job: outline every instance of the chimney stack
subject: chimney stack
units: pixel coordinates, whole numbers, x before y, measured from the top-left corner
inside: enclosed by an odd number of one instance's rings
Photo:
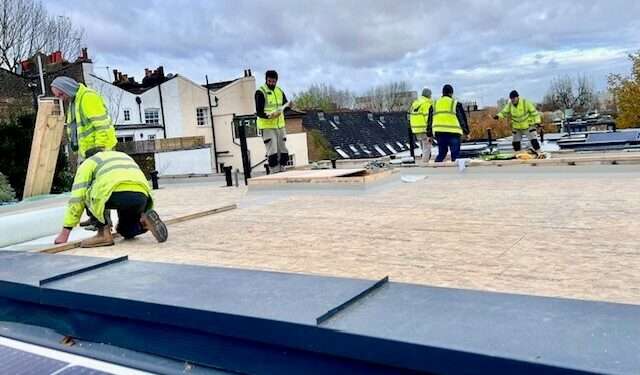
[[[81,51],[81,56],[83,60],[88,60],[88,53],[87,48],[82,48]]]
[[[164,78],[164,71],[163,66],[159,66],[157,69],[158,74],[160,78]]]
[[[118,73],[119,73],[117,69],[113,69],[114,78],[114,82],[117,82],[118,80]]]
[[[151,74],[151,70],[147,68],[145,68],[145,78],[150,76]]]

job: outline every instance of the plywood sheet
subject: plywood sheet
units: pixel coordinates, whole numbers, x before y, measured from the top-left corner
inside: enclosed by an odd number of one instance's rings
[[[64,127],[64,119],[59,100],[55,98],[43,98],[39,100],[39,104],[31,150],[23,198],[50,193],[55,170]]]

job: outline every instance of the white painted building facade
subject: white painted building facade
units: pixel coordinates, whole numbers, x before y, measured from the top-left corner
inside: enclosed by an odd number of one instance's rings
[[[246,115],[255,113],[254,95],[256,88],[256,81],[254,76],[243,77],[235,80],[223,87],[211,92],[212,109],[209,109],[209,102],[206,88],[181,75],[168,76],[168,80],[137,95],[118,87],[94,74],[92,64],[86,62],[83,67],[85,83],[103,95],[111,116],[115,122],[119,141],[137,141],[164,138],[203,136],[206,144],[212,144],[213,134],[211,124],[212,116],[215,133],[215,146],[218,165],[221,164],[242,170],[240,147],[233,130],[233,115]],[[301,166],[308,164],[308,153],[306,133],[298,133],[287,136],[287,143],[291,156],[292,165]],[[265,148],[260,138],[248,138],[248,145],[251,159],[254,164],[265,158]],[[215,172],[215,158],[211,153],[211,170]],[[176,166],[174,170],[187,170]],[[179,160],[189,160],[183,157]]]

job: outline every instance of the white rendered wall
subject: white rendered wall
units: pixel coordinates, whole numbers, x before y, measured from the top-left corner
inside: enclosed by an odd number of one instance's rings
[[[208,174],[212,173],[211,153],[209,148],[203,148],[199,149],[174,151],[157,153],[154,155],[156,168],[160,176],[182,175],[199,174]]]

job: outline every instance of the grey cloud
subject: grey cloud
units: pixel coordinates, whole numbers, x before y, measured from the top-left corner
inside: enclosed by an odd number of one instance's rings
[[[509,76],[465,77],[455,83],[468,92],[482,92],[488,97],[506,90],[500,87],[520,78],[524,82],[532,78],[549,77],[576,68],[600,72],[602,67],[587,63],[565,68],[560,62],[543,64],[541,55],[526,69],[514,71],[512,65],[524,54],[548,50],[587,49],[598,47],[635,48],[639,45],[640,3],[622,0],[578,2],[561,0],[516,2],[504,0],[440,2],[432,1],[316,1],[312,2],[286,1],[174,1],[162,0],[139,2],[124,1],[92,2],[68,0],[46,3],[53,13],[70,15],[76,24],[84,25],[91,53],[106,64],[140,72],[144,67],[162,64],[169,69],[199,80],[205,73],[220,79],[234,77],[246,67],[259,72],[271,67],[280,70],[283,83],[287,83],[290,90],[299,90],[314,82],[325,82],[358,91],[375,84],[397,79],[410,80],[418,88],[428,84],[437,89],[442,83],[456,77],[451,73],[457,70],[470,71],[476,69],[509,71]]]

